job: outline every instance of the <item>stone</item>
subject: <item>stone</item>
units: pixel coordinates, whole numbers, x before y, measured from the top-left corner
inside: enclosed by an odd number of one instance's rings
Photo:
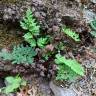
[[[73,88],[66,89],[68,88],[63,88],[56,85],[51,81],[50,83],[50,87],[55,96],[77,96],[76,92],[71,89]]]
[[[46,13],[42,12],[41,11],[41,15],[44,17],[46,17]]]
[[[95,13],[91,11],[86,9],[87,10],[83,10],[83,17],[86,21],[86,23],[90,23],[96,16],[96,14]]]
[[[39,12],[35,12],[35,15],[37,18],[40,17],[40,13]]]
[[[96,3],[96,0],[89,0],[93,3]]]
[[[59,26],[55,26],[55,24],[52,29],[53,29],[53,32],[59,32],[60,30]]]
[[[82,64],[87,68],[94,68],[96,61],[96,60],[92,58],[87,58],[89,59],[84,60]]]

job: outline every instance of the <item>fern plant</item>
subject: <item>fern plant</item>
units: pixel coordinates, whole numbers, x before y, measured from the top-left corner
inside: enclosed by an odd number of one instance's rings
[[[26,11],[25,18],[24,16],[22,21],[20,21],[20,23],[21,27],[28,32],[23,36],[25,38],[25,42],[26,41],[33,47],[37,46],[36,45],[36,42],[35,38],[38,34],[39,35],[40,30],[40,26],[39,26],[34,18],[34,17],[30,8]]]
[[[72,80],[73,79],[79,75],[84,76],[84,70],[82,66],[74,59],[67,59],[63,56],[62,56],[59,54],[57,54],[56,57],[55,62],[58,66],[58,71],[56,79],[59,80]]]
[[[96,19],[94,20],[90,23],[91,28],[95,31],[90,32],[91,35],[96,38]]]
[[[44,48],[48,41],[47,39],[49,38],[39,38],[37,41],[37,43],[38,47],[43,48]]]
[[[80,41],[79,34],[78,34],[74,31],[71,30],[71,29],[64,26],[62,29],[63,32],[74,40],[78,42]]]
[[[26,81],[24,80],[19,76],[13,77],[14,76],[9,76],[5,78],[6,87],[2,88],[1,91],[6,94],[7,94],[11,93],[15,91],[22,86],[26,86]]]
[[[37,54],[33,48],[28,46],[24,47],[23,45],[19,45],[14,47],[12,52],[11,53],[7,52],[4,51],[0,52],[0,57],[4,59],[4,60],[8,60],[12,61],[12,64],[32,64],[34,60],[34,56],[36,56],[36,54]]]
[[[26,40],[31,46],[32,47],[36,47],[36,45],[41,48],[45,48],[43,47],[48,43],[47,40],[49,38],[45,37],[46,38],[40,37],[40,26],[39,26],[34,18],[34,17],[31,10],[30,11],[30,7],[26,12],[25,16],[21,22],[20,20],[20,24],[23,29],[27,31],[27,32],[23,37],[25,38],[25,42]]]

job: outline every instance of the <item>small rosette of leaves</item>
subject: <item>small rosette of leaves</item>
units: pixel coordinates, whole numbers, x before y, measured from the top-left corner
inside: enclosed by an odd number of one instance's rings
[[[78,76],[79,75],[84,76],[84,68],[74,59],[67,59],[63,56],[62,56],[59,54],[57,54],[56,57],[55,62],[58,66],[57,76],[56,79],[59,80],[70,80]]]
[[[63,32],[74,40],[78,42],[81,41],[79,37],[79,33],[78,35],[75,31],[72,31],[69,27],[68,29],[65,25],[62,29]]]

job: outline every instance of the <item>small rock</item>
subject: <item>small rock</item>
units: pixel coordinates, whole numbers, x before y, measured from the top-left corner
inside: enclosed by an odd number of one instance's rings
[[[96,14],[93,12],[88,10],[84,10],[83,13],[83,17],[86,21],[86,23],[90,23],[96,16]]]
[[[40,76],[44,77],[45,75],[43,71],[41,71],[40,74]]]
[[[41,15],[44,17],[46,17],[46,13],[42,12],[41,11]]]
[[[53,29],[54,32],[59,32],[60,30],[60,28],[59,27],[54,25],[52,29]]]
[[[83,61],[83,65],[87,68],[94,68],[96,60],[95,62],[95,59],[91,58]]]
[[[43,2],[40,0],[32,0],[33,2],[34,3],[39,5],[43,5]]]
[[[80,0],[74,0],[79,3],[82,1]]]
[[[70,87],[69,89],[63,88],[56,86],[51,80],[50,85],[50,87],[53,92],[55,96],[77,96],[77,95]]]
[[[89,0],[93,3],[96,3],[96,0]]]
[[[4,66],[4,70],[9,71],[13,69],[13,66],[8,64],[9,65]]]
[[[50,94],[51,93],[50,86],[49,85],[48,82],[46,82],[43,80],[40,82],[39,88],[40,88],[41,91],[43,94],[46,94],[44,96],[52,96]],[[52,95],[53,96],[53,95]]]
[[[40,17],[40,13],[39,12],[35,12],[35,15],[37,18]]]
[[[35,7],[32,7],[32,12],[35,12],[36,8],[35,10]]]

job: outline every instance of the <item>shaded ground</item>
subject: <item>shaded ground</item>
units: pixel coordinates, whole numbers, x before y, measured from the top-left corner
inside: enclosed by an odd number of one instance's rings
[[[0,48],[4,48],[13,47],[11,46],[19,44],[23,42],[23,38],[17,35],[16,34],[18,32],[13,30],[15,29],[8,29],[5,25],[5,28],[1,23],[0,28]],[[16,33],[15,33],[15,32],[16,32]]]

